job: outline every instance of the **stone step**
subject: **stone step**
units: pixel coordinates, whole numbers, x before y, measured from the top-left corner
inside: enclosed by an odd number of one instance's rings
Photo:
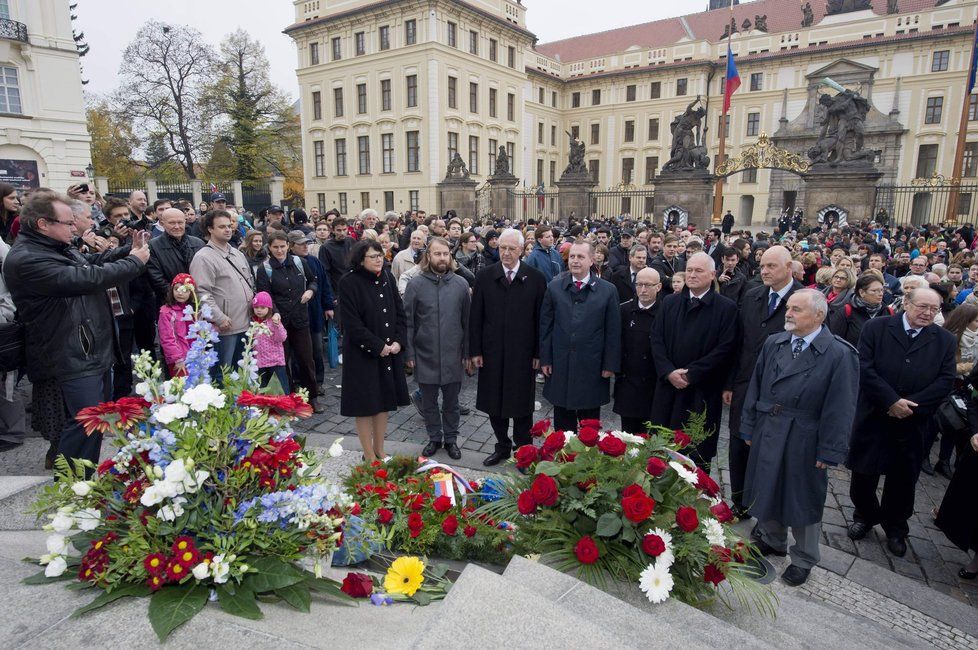
[[[649,637],[635,637],[622,622],[623,617],[619,611],[614,626],[608,627],[577,613],[562,603],[544,598],[528,584],[501,576],[471,564],[462,573],[443,602],[438,616],[429,620],[428,624],[405,645],[414,648],[443,648],[447,646],[466,648],[484,648],[508,646],[540,649],[593,648],[617,649],[647,647]]]
[[[52,480],[50,476],[0,476],[0,530],[29,530],[39,528],[41,524],[33,515],[28,513],[37,497],[39,491],[42,486],[49,484]]]
[[[762,649],[775,647],[758,638],[748,630],[740,629],[675,599],[653,606],[634,584],[609,583],[609,592],[601,591],[574,577],[520,556],[514,556],[503,575],[507,579],[524,586],[586,620],[610,630],[619,630],[629,638],[646,642],[654,639],[656,646],[674,645],[689,648],[741,647]]]

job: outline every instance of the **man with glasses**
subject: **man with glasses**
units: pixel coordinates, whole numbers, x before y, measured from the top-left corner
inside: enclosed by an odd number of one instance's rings
[[[957,341],[952,333],[933,323],[941,307],[941,296],[930,288],[917,288],[904,302],[905,313],[871,320],[865,324],[859,340],[860,384],[857,413],[851,438],[847,465],[852,472],[850,494],[855,510],[847,535],[855,541],[863,538],[879,523],[887,536],[887,548],[898,557],[905,555],[909,519],[914,511],[915,487],[923,461],[924,443],[930,418],[952,389],[955,376]],[[877,488],[881,475],[886,475],[881,501],[877,497]]]
[[[635,297],[620,305],[622,354],[621,367],[615,378],[613,411],[620,416],[622,429],[629,433],[646,433],[645,423],[650,420],[651,404],[656,381],[655,368],[652,360],[651,339],[652,324],[659,307],[657,299],[661,286],[658,272],[650,268],[642,268],[636,272],[634,285]],[[645,247],[637,244],[632,250]]]
[[[112,307],[107,291],[134,278],[143,272],[151,253],[141,238],[134,247],[122,247],[97,255],[84,255],[70,245],[77,232],[70,197],[52,192],[36,192],[27,202],[20,213],[22,229],[3,265],[4,278],[18,310],[19,319],[25,325],[27,370],[31,382],[54,379],[59,381],[67,417],[66,427],[60,438],[59,453],[70,459],[86,459],[98,464],[102,435],[97,432],[88,437],[74,417],[80,410],[111,399],[113,362],[116,339]]]

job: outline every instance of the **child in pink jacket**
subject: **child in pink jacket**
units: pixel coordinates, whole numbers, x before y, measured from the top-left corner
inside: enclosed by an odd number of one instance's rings
[[[254,342],[254,352],[258,367],[262,387],[266,387],[270,381],[273,375],[277,377],[285,394],[290,392],[290,385],[286,368],[285,353],[283,344],[287,337],[286,331],[281,322],[281,316],[277,313],[273,313],[273,302],[269,293],[263,291],[256,294],[252,302],[253,322],[265,323],[271,333],[263,333],[256,336]]]
[[[186,357],[191,345],[188,335],[189,327],[197,319],[192,315],[187,319],[184,312],[196,290],[196,283],[190,274],[181,273],[174,278],[165,298],[165,304],[161,307],[158,322],[159,339],[169,373],[171,377],[187,375],[185,364]]]

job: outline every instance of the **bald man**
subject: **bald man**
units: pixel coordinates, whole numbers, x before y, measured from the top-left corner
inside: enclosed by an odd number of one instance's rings
[[[163,235],[152,239],[149,243],[151,255],[147,267],[148,275],[159,304],[161,304],[174,277],[181,273],[189,273],[190,263],[197,251],[204,247],[204,242],[199,238],[186,234],[186,214],[178,208],[167,208],[161,214],[159,222],[163,229]]]
[[[636,272],[634,285],[635,297],[620,305],[622,333],[622,352],[621,371],[615,376],[613,412],[620,416],[622,430],[631,433],[647,433],[645,423],[649,421],[656,378],[652,356],[650,338],[653,321],[661,305],[657,299],[662,287],[658,272],[650,268],[644,268]]]
[[[855,510],[847,535],[854,540],[863,539],[877,523],[883,527],[889,551],[899,557],[905,556],[909,517],[913,515],[916,482],[922,465],[928,421],[952,389],[956,371],[957,342],[953,333],[933,323],[942,303],[938,293],[928,287],[914,289],[903,301],[904,313],[871,320],[864,325],[858,345],[860,360],[860,386],[857,413],[852,434],[847,465],[852,471],[850,494]],[[877,486],[882,475],[886,476],[881,501],[877,497]]]
[[[737,304],[714,291],[713,284],[716,274],[715,261],[708,255],[699,251],[686,261],[686,284],[682,291],[665,297],[651,331],[651,345],[657,378],[651,416],[652,423],[675,429],[684,429],[691,415],[705,411],[708,437],[694,449],[688,451],[700,467],[708,471],[715,455],[723,404],[721,394],[735,360],[734,354],[740,338],[737,317]]]

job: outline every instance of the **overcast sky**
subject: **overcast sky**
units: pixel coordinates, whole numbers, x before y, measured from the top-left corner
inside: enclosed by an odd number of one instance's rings
[[[104,95],[115,89],[122,52],[145,21],[155,18],[173,24],[186,24],[201,32],[204,40],[216,46],[225,35],[241,27],[264,43],[271,65],[274,82],[295,97],[298,88],[295,75],[296,55],[292,40],[280,32],[294,21],[294,6],[290,0],[86,0],[71,0],[77,3],[77,27],[84,32],[92,51],[82,60],[88,91]],[[639,2],[632,0],[526,0],[528,28],[543,42],[645,22],[665,17],[703,11],[709,0],[671,0],[667,2]]]

